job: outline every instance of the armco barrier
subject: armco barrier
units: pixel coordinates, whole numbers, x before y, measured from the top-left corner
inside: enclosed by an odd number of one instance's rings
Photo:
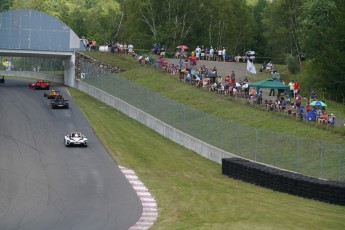
[[[302,197],[321,201],[333,204],[341,205],[345,206],[345,183],[321,180],[316,178],[304,176],[304,175],[282,170],[264,165],[240,158],[232,157],[233,158],[223,159],[222,164],[222,174],[226,175],[233,178],[241,180],[277,191],[283,192]]]
[[[182,132],[148,114],[137,108],[120,99],[113,96],[97,88],[79,80],[75,80],[75,87],[79,90],[95,98],[120,111],[148,127],[154,130],[165,137],[181,145],[186,148],[196,152],[201,155],[217,163],[221,164],[223,158],[230,158],[236,156],[232,154],[225,151],[210,145],[200,140]]]

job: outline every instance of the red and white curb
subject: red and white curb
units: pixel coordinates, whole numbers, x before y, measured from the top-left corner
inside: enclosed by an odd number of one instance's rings
[[[125,176],[128,180],[138,195],[141,201],[143,209],[142,215],[135,225],[134,225],[128,229],[131,230],[146,230],[150,228],[155,222],[157,218],[158,214],[158,211],[156,202],[154,198],[150,193],[143,183],[142,183],[136,175],[134,171],[121,166],[119,166],[120,169]]]

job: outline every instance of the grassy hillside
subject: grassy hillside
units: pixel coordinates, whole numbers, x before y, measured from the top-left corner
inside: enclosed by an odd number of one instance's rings
[[[345,207],[336,206],[297,197],[262,188],[226,177],[221,174],[221,166],[202,157],[189,150],[185,149],[151,130],[114,109],[76,90],[71,89],[71,94],[93,127],[96,133],[118,164],[134,170],[149,189],[157,201],[159,210],[159,217],[152,229],[217,229],[221,230],[230,229],[345,229]],[[99,53],[91,53],[96,57],[105,61],[129,69],[121,75],[164,95],[191,106],[226,119],[233,119],[233,115],[242,122],[256,124],[256,119],[265,120],[278,120],[283,123],[290,122],[290,120],[248,107],[235,100],[234,101],[200,90],[192,88],[173,77],[166,75],[146,66],[139,66],[130,58],[119,58],[111,55]],[[285,131],[294,123],[283,124],[284,128],[271,127],[266,124],[277,126],[279,122],[267,121],[262,127]],[[324,136],[331,135],[336,137],[337,141],[341,141],[340,137],[328,131],[305,126],[307,128],[316,131],[324,132]],[[228,108],[227,110],[220,110],[219,104]]]
[[[95,58],[114,65],[123,67],[128,70],[120,75],[167,97],[196,109],[213,115],[221,118],[234,121],[239,124],[248,125],[253,127],[266,129],[275,132],[287,134],[300,137],[306,137],[314,139],[339,143],[343,143],[345,131],[343,127],[338,128],[330,127],[322,127],[315,124],[309,125],[299,122],[280,113],[268,112],[256,107],[249,106],[242,99],[231,98],[206,91],[206,90],[196,88],[177,80],[178,77],[169,75],[162,71],[155,69],[150,66],[140,65],[135,62],[133,58],[129,57],[120,57],[109,53],[93,52],[86,53]],[[332,103],[333,109],[339,111],[344,111],[344,106]],[[345,114],[337,114],[337,116],[345,117]]]

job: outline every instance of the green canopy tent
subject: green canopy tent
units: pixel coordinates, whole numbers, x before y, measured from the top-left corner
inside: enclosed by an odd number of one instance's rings
[[[254,87],[252,88],[257,88],[257,90],[261,89],[262,88],[277,89],[284,90],[288,92],[289,90],[289,86],[279,81],[275,80],[272,78],[267,78],[265,79],[257,82],[249,83],[248,86],[249,88]]]

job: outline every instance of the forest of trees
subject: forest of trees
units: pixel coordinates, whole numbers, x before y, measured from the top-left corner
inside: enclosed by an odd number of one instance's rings
[[[176,45],[183,44],[192,47],[199,45],[218,47],[224,47],[232,54],[241,54],[249,50],[255,50],[259,57],[283,62],[287,60],[291,63],[298,63],[307,75],[307,83],[311,87],[331,94],[333,98],[344,98],[345,78],[345,62],[343,58],[345,50],[345,33],[343,29],[345,10],[345,1],[341,0],[216,0],[89,0],[0,0],[0,12],[12,9],[20,9],[27,8],[39,10],[56,16],[72,28],[80,37],[84,36],[94,39],[100,44],[105,44],[110,41],[120,41],[134,44],[136,48],[151,49],[154,43],[165,45],[168,51],[175,51]]]

